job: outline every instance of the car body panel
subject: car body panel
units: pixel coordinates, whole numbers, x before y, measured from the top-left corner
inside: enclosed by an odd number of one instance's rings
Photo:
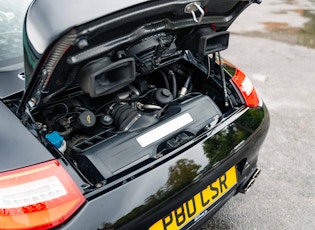
[[[27,166],[54,159],[53,155],[37,140],[21,122],[0,100],[0,112],[1,116],[0,123],[0,136],[1,156],[0,171],[2,172],[15,169],[20,168]]]
[[[210,216],[229,199],[233,195],[237,192],[237,187],[241,186],[251,173],[256,167],[258,152],[263,141],[264,141],[269,124],[269,117],[267,109],[265,106],[255,109],[246,109],[239,112],[238,116],[232,116],[220,125],[226,128],[219,127],[211,132],[193,146],[185,147],[178,152],[182,152],[166,162],[162,164],[146,168],[147,173],[140,175],[129,175],[121,179],[118,185],[110,187],[106,185],[98,191],[87,196],[87,202],[72,220],[63,226],[64,229],[82,228],[115,229],[147,229],[156,222],[170,213],[176,207],[180,208],[183,203],[191,199],[194,194],[197,194],[207,187],[211,183],[221,176],[230,168],[235,165],[237,169],[238,184],[212,205],[207,212]],[[216,144],[224,142],[227,145],[221,147],[227,149],[224,151],[219,150]],[[196,226],[202,223],[201,219],[195,222]],[[253,130],[247,128],[248,123],[251,123],[249,127],[253,128]],[[92,221],[87,223],[86,218]],[[237,133],[239,138],[235,138]]]
[[[0,88],[0,99],[3,98],[7,97],[16,93],[24,90],[24,73],[23,75],[24,70],[18,64],[18,68],[14,67],[13,71],[11,68],[7,70],[3,71],[0,70],[0,83],[1,81]]]
[[[110,1],[94,0],[90,1],[80,0],[70,0],[66,1],[58,0],[53,1],[47,0],[42,0],[40,1],[34,1],[30,6],[32,12],[27,15],[26,22],[26,28],[29,39],[32,41],[33,47],[37,53],[42,54],[53,41],[66,31],[74,27],[84,24],[101,17],[141,3],[147,2],[149,0],[139,0],[133,1],[123,0],[114,4]],[[64,6],[61,9],[60,5]]]
[[[62,34],[71,29],[112,14],[141,4],[141,12],[137,12],[138,8],[132,9],[131,8],[133,16],[141,14],[143,19],[147,16],[147,12],[154,11],[158,8],[161,8],[159,14],[167,13],[168,9],[173,11],[174,7],[178,8],[178,16],[187,18],[191,18],[190,14],[184,13],[183,7],[190,3],[195,1],[188,0],[172,1],[154,0],[156,1],[142,0],[133,1],[123,0],[113,4],[108,0],[103,1],[99,0],[83,1],[85,0],[70,0],[66,1],[58,0],[52,2],[48,0],[42,0],[40,1],[35,1],[31,4],[30,9],[31,13],[28,14],[26,20],[26,28],[28,36],[33,45],[33,47],[39,54],[43,54],[50,44]],[[200,2],[202,7],[208,5],[210,13],[225,16],[227,20],[232,21],[237,16],[226,7],[229,3],[233,2],[235,3],[243,1],[235,0],[213,1],[203,0],[198,2]],[[71,13],[69,13],[69,9],[71,9]],[[61,9],[60,5],[64,6]]]

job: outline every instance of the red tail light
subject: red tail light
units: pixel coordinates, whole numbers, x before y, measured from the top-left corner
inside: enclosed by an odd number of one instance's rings
[[[242,95],[246,102],[246,105],[253,108],[257,107],[259,104],[259,98],[251,81],[241,70],[237,69],[233,77],[232,78],[233,81],[237,86],[242,94]]]
[[[56,160],[16,170],[0,173],[0,229],[45,229],[54,227],[66,221],[85,201],[84,196],[65,170],[57,160]]]

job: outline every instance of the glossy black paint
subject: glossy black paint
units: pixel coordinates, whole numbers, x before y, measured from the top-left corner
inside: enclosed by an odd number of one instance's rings
[[[120,185],[116,186],[107,185],[90,194],[86,195],[88,201],[76,215],[62,227],[66,229],[114,229],[118,228],[125,229],[146,229],[159,220],[203,189],[233,165],[237,165],[238,184],[209,210],[208,215],[210,216],[232,196],[237,192],[237,188],[246,180],[256,167],[258,152],[265,138],[269,125],[269,116],[266,106],[255,109],[241,109],[217,127],[210,133],[204,135],[201,139],[192,141],[178,151],[177,155],[160,165],[152,165],[141,170],[148,170],[142,176],[129,175],[122,179]],[[200,226],[201,222],[196,222],[196,226]],[[180,171],[180,177],[175,173]],[[248,166],[244,167],[246,161]]]
[[[74,27],[85,24],[91,21],[101,17],[141,3],[147,2],[149,0],[123,1],[117,1],[114,5],[111,1],[97,0],[92,0],[88,1],[84,0],[69,0],[65,1],[61,0],[56,0],[52,1],[48,0],[41,0],[39,1],[34,1],[30,6],[32,13],[27,14],[26,23],[26,30],[33,47],[37,53],[42,54],[53,41],[66,31]]]
[[[0,164],[0,172],[16,169],[46,161],[54,158],[48,150],[39,142],[10,110],[0,100],[0,112],[1,116],[0,123],[0,144],[1,148],[0,155],[1,159]]]
[[[23,68],[19,67],[23,64],[19,63],[21,64],[16,65],[5,71],[1,71],[1,68],[0,71],[0,83],[1,81],[0,88],[0,99],[7,97],[23,90],[24,88],[24,72]]]

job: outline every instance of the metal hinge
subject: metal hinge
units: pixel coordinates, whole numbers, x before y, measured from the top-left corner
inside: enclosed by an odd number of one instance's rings
[[[195,2],[187,4],[184,10],[185,13],[189,13],[192,14],[193,19],[196,23],[200,24],[200,23],[202,20],[204,16],[204,11],[201,7],[201,2]],[[197,11],[201,12],[200,13],[199,19],[198,20],[195,12]]]

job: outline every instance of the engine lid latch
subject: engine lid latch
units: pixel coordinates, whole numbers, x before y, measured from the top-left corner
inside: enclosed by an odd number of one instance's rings
[[[204,16],[204,11],[201,7],[201,2],[195,2],[187,4],[184,10],[184,12],[190,14],[188,13],[192,14],[193,19],[196,23],[200,24]],[[198,20],[195,12],[197,11],[201,12],[200,13],[199,19]]]

